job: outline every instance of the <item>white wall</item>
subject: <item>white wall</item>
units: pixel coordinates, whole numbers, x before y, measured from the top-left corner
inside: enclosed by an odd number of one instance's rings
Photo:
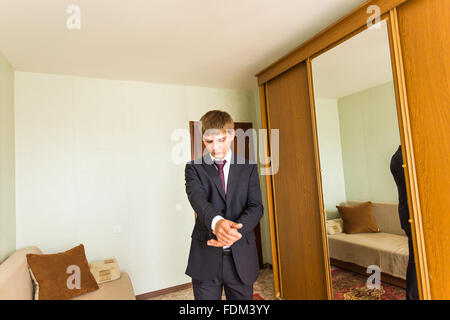
[[[16,237],[15,196],[14,135],[14,72],[12,67],[0,51],[0,263],[16,250]]]
[[[346,201],[345,184],[343,166],[338,110],[337,99],[317,98],[315,100],[319,147],[320,163],[322,171],[322,185],[325,210],[328,212],[337,212],[336,206],[342,202]]]
[[[193,212],[185,194],[184,175],[184,164],[176,165],[171,162],[172,147],[179,143],[171,141],[171,133],[178,128],[188,129],[189,120],[197,120],[209,109],[222,109],[230,113],[235,121],[254,121],[256,115],[254,91],[228,90],[126,81],[107,80],[20,72],[15,73],[16,136],[17,248],[37,244],[45,254],[66,250],[80,243],[84,243],[88,261],[116,257],[121,268],[131,275],[136,295],[188,282],[190,278],[184,275],[194,220]],[[113,233],[114,225],[121,225],[121,233]],[[189,140],[183,141],[190,153]]]

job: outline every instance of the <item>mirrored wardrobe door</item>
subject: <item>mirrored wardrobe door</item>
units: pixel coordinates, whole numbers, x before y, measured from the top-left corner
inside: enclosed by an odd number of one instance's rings
[[[326,226],[328,254],[330,259],[330,274],[334,299],[405,299],[407,274],[415,273],[410,267],[415,258],[410,243],[409,215],[406,194],[406,186],[399,179],[403,173],[401,143],[393,78],[387,22],[383,20],[376,25],[360,32],[311,60],[311,66],[323,202],[324,217]],[[417,294],[417,290],[408,294]]]

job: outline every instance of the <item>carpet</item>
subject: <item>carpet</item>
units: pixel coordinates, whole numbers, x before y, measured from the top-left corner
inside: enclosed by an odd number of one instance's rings
[[[406,296],[405,289],[396,286],[381,282],[380,289],[368,289],[366,285],[367,278],[360,274],[338,268],[334,268],[331,272],[332,278],[332,284],[334,299],[339,300],[405,300]]]
[[[253,300],[264,300],[264,299],[260,294],[256,293],[254,294],[253,295]]]

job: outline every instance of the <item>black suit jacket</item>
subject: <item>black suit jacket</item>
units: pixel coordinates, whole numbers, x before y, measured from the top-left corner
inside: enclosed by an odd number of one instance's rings
[[[409,231],[410,233],[409,213],[407,194],[405,179],[403,164],[402,150],[400,145],[394,155],[392,156],[390,164],[390,169],[396,183],[398,191],[399,200],[398,211],[402,229],[408,234]]]
[[[219,262],[222,258],[222,248],[213,247],[206,244],[209,239],[217,239],[212,232],[211,224],[214,217],[219,215],[227,219],[244,225],[239,231],[242,235],[241,239],[234,243],[231,249],[238,274],[242,282],[246,284],[251,284],[255,282],[259,273],[259,268],[255,236],[253,230],[263,215],[260,186],[257,164],[232,153],[227,183],[227,192],[225,197],[219,173],[215,167],[209,154],[187,163],[185,168],[186,192],[192,207],[198,215],[195,224],[191,237],[191,244],[186,274],[196,280],[208,281],[217,276]]]

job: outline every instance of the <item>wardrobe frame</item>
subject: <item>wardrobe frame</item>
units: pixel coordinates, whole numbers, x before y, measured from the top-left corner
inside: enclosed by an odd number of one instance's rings
[[[427,267],[427,259],[425,250],[418,183],[415,165],[407,96],[397,15],[397,7],[411,0],[371,0],[363,4],[321,32],[263,70],[256,74],[259,86],[262,126],[270,132],[270,106],[268,102],[268,82],[300,63],[306,62],[307,70],[314,144],[314,151],[316,162],[317,191],[320,208],[321,229],[325,267],[328,271],[326,274],[327,298],[332,300],[331,276],[329,263],[325,217],[325,213],[323,201],[315,107],[311,65],[312,59],[336,46],[367,28],[368,6],[376,5],[380,10],[380,19],[384,19],[387,23],[390,46],[399,128],[402,146],[409,206],[414,247],[420,299],[431,299],[430,286]],[[279,260],[279,244],[277,224],[277,216],[274,203],[276,188],[271,175],[266,175],[269,221],[273,263],[275,297],[279,300],[284,298],[281,281],[282,266]],[[264,140],[266,163],[271,154],[270,134]]]

